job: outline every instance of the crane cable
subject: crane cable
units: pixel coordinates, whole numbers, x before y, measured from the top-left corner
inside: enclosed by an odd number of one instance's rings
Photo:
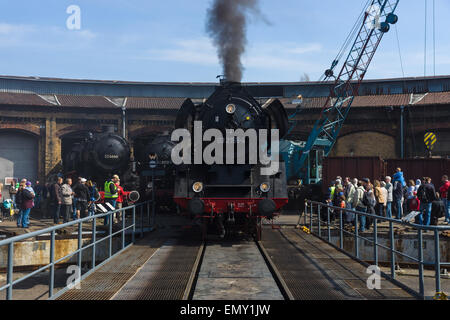
[[[336,57],[333,61],[333,63],[331,69],[333,69],[342,58],[344,54],[347,50],[350,45],[352,44],[353,40],[358,32],[361,25],[364,20],[365,15],[369,5],[373,0],[367,0],[366,4],[363,7],[357,19],[350,32],[345,40]],[[328,77],[324,74],[319,78],[318,82],[322,82],[326,81]]]
[[[407,88],[405,77],[404,67],[401,49],[397,24],[395,25],[396,39],[399,56],[402,75],[403,82],[404,86],[404,89]],[[415,156],[416,145],[416,141],[414,133],[414,129],[412,121],[413,118],[411,109],[410,107],[406,108],[409,118],[409,122],[411,133],[412,138],[413,150],[413,152]],[[407,94],[409,93],[408,91]]]
[[[435,16],[436,18],[435,11],[435,0],[433,0],[433,9],[432,7],[433,13],[433,74],[435,78],[436,76],[436,30],[435,25],[436,27],[436,21]],[[433,122],[435,128],[436,126],[436,96],[437,95],[433,94]]]
[[[432,38],[433,44],[433,76],[436,77],[436,15],[436,11],[435,0],[433,0],[432,5],[432,28],[433,40]],[[427,41],[428,13],[428,4],[427,0],[424,0],[425,4],[425,8],[424,13],[425,14],[424,23],[425,34],[424,41],[424,78],[427,74]],[[435,125],[436,123],[436,98],[435,94],[432,94],[433,98],[432,99],[434,103],[432,107],[433,108],[432,113],[432,124]],[[424,106],[424,117],[423,115],[424,123],[424,127],[427,128],[427,121],[425,115],[427,112],[425,104]]]
[[[369,5],[373,0],[367,0],[366,4],[363,7],[356,21],[346,39],[344,43],[340,49],[335,59],[334,58],[332,69],[335,67],[340,60],[355,37],[358,31],[360,26],[364,20],[365,14]],[[288,116],[288,119],[291,120],[295,118],[302,110],[300,107],[297,107],[294,113]],[[297,124],[297,121],[293,120],[290,128],[286,136],[291,133],[291,132]],[[319,79],[318,82],[324,82],[328,80],[324,72]]]

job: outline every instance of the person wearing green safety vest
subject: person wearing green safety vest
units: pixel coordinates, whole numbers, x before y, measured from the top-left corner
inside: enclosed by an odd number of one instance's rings
[[[116,201],[118,197],[118,190],[116,184],[119,180],[119,179],[118,175],[113,175],[112,179],[105,182],[104,187],[104,197],[105,203],[110,203],[112,207],[116,208]],[[104,220],[104,225],[108,225],[109,223],[109,216],[106,216]]]
[[[334,199],[335,189],[336,191],[335,182],[333,181],[330,186],[329,191],[330,195],[327,201],[330,205],[333,201]]]

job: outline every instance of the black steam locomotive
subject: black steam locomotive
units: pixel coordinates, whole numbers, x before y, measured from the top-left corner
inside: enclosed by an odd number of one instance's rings
[[[140,192],[144,200],[150,200],[152,197],[152,189],[155,188],[155,201],[158,212],[176,212],[177,208],[173,200],[173,195],[175,179],[176,169],[171,160],[171,153],[175,143],[171,141],[171,136],[167,133],[156,136],[148,140],[140,149],[136,151],[138,163],[137,170],[141,180]],[[150,160],[155,160],[157,165],[153,172],[149,165]]]
[[[258,162],[249,161],[252,156],[248,139],[240,140],[233,136],[234,159],[235,161],[239,143],[243,143],[245,150],[245,161],[234,162],[226,160],[228,151],[222,153],[223,161],[216,161],[212,164],[189,164],[183,163],[177,166],[177,171],[175,182],[174,201],[184,209],[203,226],[203,236],[205,237],[211,225],[210,230],[216,229],[220,237],[241,232],[254,235],[258,240],[261,236],[261,226],[262,218],[273,218],[274,214],[286,204],[288,200],[286,184],[285,163],[280,160],[278,170],[269,176],[261,173],[262,166],[258,152]],[[270,133],[272,129],[278,129],[280,139],[286,134],[288,126],[288,119],[284,108],[279,100],[275,100],[268,105],[262,106],[249,94],[245,87],[239,83],[223,81],[216,89],[214,93],[202,104],[195,106],[190,99],[186,100],[177,114],[176,129],[186,129],[191,136],[195,135],[196,127],[201,121],[202,129],[202,135],[209,129],[214,129],[221,132],[225,138],[230,129],[236,130],[241,129],[247,132],[248,128],[257,131],[264,129]],[[203,145],[200,149],[191,148],[191,159],[203,153],[207,147]],[[230,142],[227,138],[218,143],[226,144]],[[258,138],[258,146],[265,143]],[[270,141],[265,147],[270,150]],[[216,151],[210,154],[217,156]]]
[[[131,152],[129,143],[123,138],[115,133],[111,128],[104,128],[103,133],[87,133],[83,140],[73,144],[70,149],[65,155],[63,161],[63,168],[66,176],[81,176],[96,182],[99,189],[102,189],[104,182],[114,174],[118,174],[121,178],[121,184],[124,190],[137,190],[140,182],[139,176],[136,174],[135,165],[131,158]],[[134,201],[137,194],[133,193]]]

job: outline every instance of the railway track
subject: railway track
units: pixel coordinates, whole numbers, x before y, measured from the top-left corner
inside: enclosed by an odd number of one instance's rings
[[[382,299],[410,299],[415,297],[391,283],[384,281],[381,290],[369,290],[366,283],[367,277],[366,268],[343,253],[339,252],[319,239],[293,229],[273,230],[266,227],[262,242],[249,240],[221,241],[210,240],[206,242],[195,240],[199,234],[192,230],[183,234],[173,234],[166,238],[157,237],[157,241],[151,241],[141,244],[141,250],[127,252],[121,260],[111,262],[82,282],[80,290],[70,290],[61,299],[85,299],[98,300],[102,299],[125,300],[315,300]],[[139,254],[143,249],[145,253]]]
[[[271,260],[261,242],[247,240],[229,242],[219,241],[194,241],[184,238],[167,240],[136,273],[111,299],[116,300],[254,300],[281,300],[293,298],[276,267]]]
[[[201,247],[201,258],[193,273],[195,273],[191,287],[186,289],[189,293],[186,297],[193,300],[289,300],[294,299],[277,269],[275,265],[270,258],[261,242],[254,241],[218,242],[207,241]]]

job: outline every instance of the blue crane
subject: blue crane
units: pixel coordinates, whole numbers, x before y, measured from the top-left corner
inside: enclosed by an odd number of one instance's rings
[[[390,30],[390,25],[397,23],[398,17],[394,13],[400,0],[369,0],[365,5],[361,14],[335,60],[332,63],[331,67],[326,70],[321,80],[326,81],[334,80],[328,97],[322,109],[320,117],[316,122],[306,142],[302,145],[297,144],[290,141],[281,141],[281,152],[288,164],[287,168],[288,178],[296,178],[301,179],[306,183],[310,183],[310,154],[313,149],[323,150],[323,156],[327,156],[333,147],[350,110],[354,97],[358,95],[358,90],[384,34]],[[353,44],[337,76],[335,76],[335,70],[349,45],[354,38]]]

